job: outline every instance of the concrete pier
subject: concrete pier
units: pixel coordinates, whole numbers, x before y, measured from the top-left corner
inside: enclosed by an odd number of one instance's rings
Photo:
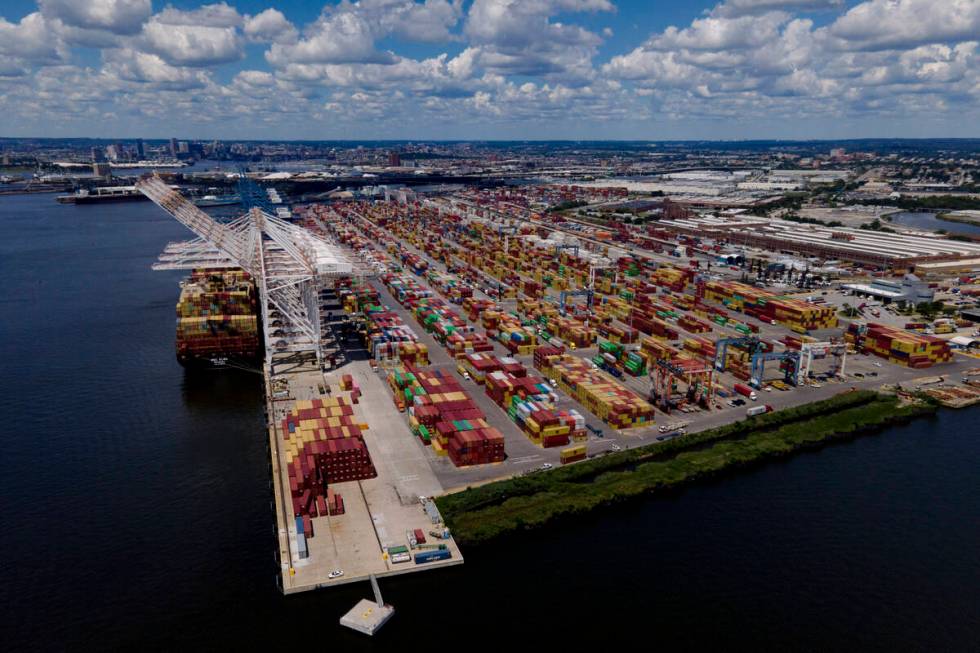
[[[407,546],[406,532],[419,528],[427,532],[434,527],[418,498],[442,493],[443,488],[427,461],[424,446],[413,436],[404,419],[392,403],[383,380],[366,361],[347,362],[332,372],[321,373],[314,363],[279,365],[274,361],[264,367],[269,420],[268,431],[275,500],[282,592],[288,594],[381,577],[462,564],[463,558],[453,539],[438,541],[448,546],[450,559],[417,564],[413,560],[394,564],[385,553],[389,546]],[[318,517],[313,520],[315,536],[307,540],[309,556],[301,559],[298,554],[285,455],[280,424],[296,400],[320,398],[320,387],[330,386],[332,395],[342,394],[339,385],[341,374],[351,374],[363,393],[355,407],[355,420],[369,425],[363,437],[378,475],[374,479],[333,484],[332,489],[343,496],[345,511],[343,515]],[[286,381],[287,397],[274,397],[272,378]],[[335,570],[343,570],[343,575],[332,579],[328,577]],[[371,613],[374,620],[382,618],[376,607]]]

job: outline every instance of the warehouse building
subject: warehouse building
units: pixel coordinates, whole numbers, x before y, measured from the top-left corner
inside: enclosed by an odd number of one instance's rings
[[[905,301],[915,305],[926,302],[933,302],[935,291],[913,274],[906,274],[900,282],[887,279],[875,279],[871,284],[855,283],[842,285],[843,288],[852,291],[855,295],[875,298],[887,303],[894,301]]]
[[[790,221],[753,216],[739,216],[732,218],[712,216],[661,221],[657,225],[676,232],[694,236],[726,239],[729,243],[755,247],[775,252],[784,252],[826,259],[838,259],[895,270],[908,271],[923,263],[950,262],[980,258],[980,243],[954,241],[941,237],[805,224]]]

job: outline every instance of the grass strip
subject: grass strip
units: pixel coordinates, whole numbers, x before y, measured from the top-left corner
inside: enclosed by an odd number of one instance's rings
[[[484,542],[508,532],[539,527],[559,518],[582,513],[634,497],[673,488],[740,467],[793,453],[798,450],[816,447],[830,441],[849,438],[936,411],[934,406],[919,404],[901,406],[895,397],[874,396],[871,401],[823,414],[808,420],[790,422],[773,429],[757,428],[740,439],[722,439],[711,446],[693,450],[680,450],[670,459],[639,463],[633,470],[604,472],[588,482],[570,482],[556,479],[536,492],[520,494],[475,510],[460,511],[443,501],[444,497],[436,500],[443,515],[458,541],[468,544]]]
[[[878,399],[878,394],[872,391],[851,391],[827,399],[749,418],[704,431],[669,440],[610,454],[543,473],[503,480],[443,496],[436,501],[443,514],[459,514],[496,505],[510,498],[543,492],[560,483],[591,481],[602,473],[634,467],[638,464],[674,455],[678,452],[701,448],[716,441],[743,437],[750,433],[775,429],[789,423],[804,421],[850,408],[867,404]]]

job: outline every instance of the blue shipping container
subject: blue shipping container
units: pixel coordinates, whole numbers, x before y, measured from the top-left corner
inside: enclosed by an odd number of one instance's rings
[[[415,564],[420,564],[429,562],[449,559],[452,557],[451,552],[447,549],[437,549],[433,550],[423,551],[415,554],[414,558]]]

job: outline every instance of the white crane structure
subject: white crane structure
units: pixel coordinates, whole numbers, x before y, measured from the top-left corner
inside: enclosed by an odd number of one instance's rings
[[[844,378],[847,354],[847,343],[839,341],[809,342],[801,344],[801,364],[798,373],[798,384],[807,381],[815,357],[829,354],[835,357],[835,365],[833,371],[835,377]]]
[[[154,175],[137,181],[136,188],[198,236],[191,241],[169,244],[153,269],[189,269],[199,267],[241,267],[256,280],[261,305],[267,361],[274,353],[311,352],[316,354],[318,364],[322,367],[324,357],[319,308],[320,290],[326,281],[338,277],[351,275],[354,266],[339,248],[301,227],[284,221],[257,208],[228,223],[216,221]]]

